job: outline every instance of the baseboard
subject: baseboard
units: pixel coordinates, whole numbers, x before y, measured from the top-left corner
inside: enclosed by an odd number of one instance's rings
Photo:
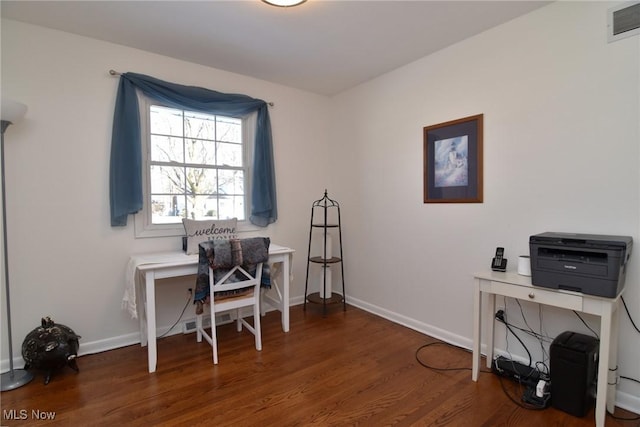
[[[404,326],[445,342],[467,349],[472,349],[472,340],[467,338],[436,327],[399,314],[360,300],[352,297],[347,297],[347,303],[366,311],[393,322]]]
[[[616,390],[616,395],[615,402],[616,406],[621,408],[635,413],[640,415],[640,397]]]

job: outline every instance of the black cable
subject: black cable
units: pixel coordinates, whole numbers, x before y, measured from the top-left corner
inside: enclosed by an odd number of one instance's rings
[[[184,307],[179,317],[176,321],[166,332],[156,338],[161,338],[165,336],[179,323],[183,316],[191,300],[191,291],[190,294]]]
[[[541,379],[548,381],[550,377],[550,370],[547,364],[539,361],[535,363],[535,367],[537,371],[541,374]],[[540,368],[541,365],[543,369]]]
[[[619,378],[635,382],[640,384],[640,380],[629,377],[623,376],[619,376]]]
[[[504,312],[500,313],[500,311],[495,315],[495,319],[503,323],[509,332],[511,332],[520,343],[527,353],[529,358],[529,366],[531,366],[532,360],[530,352],[519,337],[515,333],[511,328],[512,327],[540,340],[541,344],[544,339],[551,340],[551,338],[535,332],[527,323],[522,307],[517,299],[516,299],[525,323],[529,330],[510,324],[504,319]],[[506,396],[515,404],[525,409],[536,410],[546,409],[544,407],[526,406],[515,400],[507,391],[502,381],[502,377],[499,376],[501,386]],[[624,308],[631,323],[639,334],[640,330],[631,316],[625,301],[621,295]],[[629,418],[619,417],[607,411],[607,415],[617,420],[624,421],[633,421],[640,420],[640,416]],[[599,336],[575,310],[573,312],[594,335],[599,341]],[[546,369],[545,375],[548,375],[548,367],[542,362],[536,362],[536,368],[542,375],[543,371],[538,368],[538,364],[542,364]],[[619,376],[619,378],[635,382],[640,384],[640,380],[624,376]]]
[[[586,322],[580,315],[577,311],[573,310],[573,312],[581,321],[594,335],[596,339],[597,338],[599,341],[599,336]]]
[[[515,299],[516,302],[519,307],[521,315],[522,318],[524,322],[528,329],[529,330],[532,332],[534,332],[530,325],[528,323],[522,306],[519,299]]]
[[[540,410],[547,409],[544,407],[540,407],[528,404],[525,402],[524,404],[518,401],[510,395],[508,391],[504,385],[503,378],[500,376],[498,376],[501,387],[505,395],[515,404],[519,407],[530,410]],[[518,383],[521,387],[522,384],[519,381]]]
[[[630,418],[622,417],[617,416],[612,413],[607,411],[606,414],[613,418],[617,420],[626,421],[633,421],[640,420],[640,415],[635,417]]]
[[[468,370],[472,370],[472,368],[465,367],[451,368],[449,367],[445,368],[432,366],[424,362],[419,358],[418,353],[423,349],[435,345],[445,345],[451,347],[469,352],[469,350],[465,348],[458,346],[445,342],[436,341],[422,345],[417,349],[415,353],[415,357],[418,363],[424,367],[434,370],[439,371],[449,371]],[[479,372],[488,373],[493,373],[489,370],[484,370],[480,369]]]
[[[465,367],[451,368],[449,367],[445,368],[432,366],[420,360],[418,355],[421,350],[428,347],[436,345],[444,345],[469,352],[468,349],[445,342],[436,341],[422,345],[416,350],[415,355],[416,361],[423,367],[437,371],[448,371],[471,370],[471,368]],[[529,410],[540,410],[547,409],[544,407],[540,407],[520,402],[513,398],[505,386],[503,381],[503,377],[498,375],[499,382],[504,393],[514,404],[521,408]],[[640,416],[632,418],[625,418],[613,415],[612,413],[607,412],[608,415],[615,419],[623,421],[632,421],[639,420]],[[493,373],[492,371],[479,369],[479,373]],[[633,381],[640,382],[637,380],[621,376],[620,378],[629,379]],[[519,386],[523,385],[519,382],[518,381]]]
[[[528,330],[518,326],[511,323],[509,323],[510,326],[515,329],[527,334],[536,339],[540,341],[547,342],[552,342],[553,340],[551,337],[540,334],[534,331]]]
[[[530,353],[528,349],[524,343],[520,338],[511,328],[510,324],[505,320],[503,316],[501,317],[496,316],[497,320],[504,324],[508,331],[510,331],[514,337],[518,340],[523,348],[524,348],[528,355],[529,361],[528,366],[531,367],[532,363],[533,363],[531,354]]]
[[[640,333],[640,329],[636,325],[632,317],[631,316],[626,304],[626,303],[623,297],[621,295],[621,299],[623,303],[623,305],[631,323],[637,332]]]
[[[437,371],[448,371],[471,370],[471,368],[465,367],[447,367],[445,368],[432,366],[424,362],[417,356],[421,349],[435,345],[444,345],[469,352],[469,350],[455,345],[444,342],[431,342],[433,343],[428,343],[421,346],[416,350],[415,357],[418,363],[424,367]],[[505,386],[503,380],[502,376],[498,375],[499,381],[504,394],[515,404],[523,409],[536,410],[546,409],[543,407],[539,407],[525,403],[522,403],[513,398]],[[493,373],[492,371],[479,369],[479,372],[484,373]],[[521,387],[522,383],[518,382]]]

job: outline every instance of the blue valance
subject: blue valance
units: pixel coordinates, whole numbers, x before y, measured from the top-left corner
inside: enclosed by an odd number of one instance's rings
[[[137,90],[169,107],[228,116],[241,117],[257,110],[257,120],[255,138],[250,221],[263,228],[277,219],[276,194],[271,128],[267,102],[239,94],[226,94],[198,87],[181,85],[163,81],[149,76],[133,73],[124,73],[120,77],[114,114],[111,151],[110,177],[111,226],[126,226],[128,215],[141,211],[143,204],[141,133]]]

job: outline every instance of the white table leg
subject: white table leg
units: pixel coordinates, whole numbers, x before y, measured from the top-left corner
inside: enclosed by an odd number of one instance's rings
[[[282,313],[282,326],[284,332],[288,332],[290,328],[289,306],[290,304],[290,267],[291,261],[290,263],[291,254],[285,254],[283,261],[283,290]]]
[[[495,304],[496,294],[486,294],[488,299],[488,304],[486,309],[485,314],[487,314],[488,324],[487,323],[488,330],[486,336],[486,364],[487,368],[491,368],[494,356],[494,349],[495,313]]]
[[[481,346],[481,307],[481,302],[480,279],[475,279],[474,288],[474,319],[473,336],[472,359],[472,380],[477,381],[478,379],[481,354],[480,350]]]
[[[156,327],[155,296],[155,276],[154,271],[148,271],[145,273],[146,293],[147,342],[148,360],[148,371],[151,373],[156,371],[157,359]]]
[[[136,291],[138,294],[138,302],[139,300],[141,305],[138,311],[138,315],[140,326],[140,339],[142,348],[147,346],[147,328],[146,319],[147,307],[146,287],[144,287],[138,283],[136,283]],[[142,280],[145,280],[145,284],[147,280],[143,278]]]
[[[613,413],[615,409],[615,405],[617,382],[618,377],[617,364],[618,337],[619,315],[618,309],[619,303],[617,299],[616,302],[612,304],[612,311],[611,328],[609,346],[609,360],[608,385],[606,407],[609,412]]]
[[[610,361],[611,340],[612,332],[613,303],[603,305],[603,312],[601,316],[600,339],[599,348],[598,377],[596,397],[596,401],[595,418],[597,427],[605,427],[606,408],[608,400],[607,392],[609,387],[608,385]]]

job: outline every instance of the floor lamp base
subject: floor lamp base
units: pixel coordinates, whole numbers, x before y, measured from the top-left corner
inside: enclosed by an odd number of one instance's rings
[[[1,374],[1,391],[7,391],[15,389],[20,387],[30,382],[33,378],[33,374],[25,370],[21,369],[15,369],[15,370],[6,372]]]

